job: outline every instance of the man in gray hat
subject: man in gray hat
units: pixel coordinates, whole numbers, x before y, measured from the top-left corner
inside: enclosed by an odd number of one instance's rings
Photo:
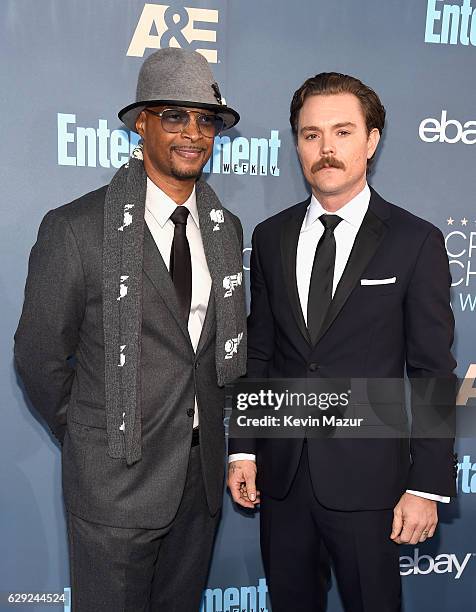
[[[24,307],[15,339],[16,364],[32,401],[62,446],[63,488],[68,520],[73,609],[77,612],[159,611],[194,612],[199,609],[221,505],[224,466],[223,385],[244,373],[246,351],[244,294],[242,284],[242,229],[238,218],[223,207],[214,192],[199,176],[212,151],[214,136],[237,123],[239,115],[225,104],[205,58],[194,52],[169,48],[154,53],[144,62],[139,75],[136,101],[120,111],[119,118],[142,137],[142,143],[108,185],[46,214],[31,252]]]

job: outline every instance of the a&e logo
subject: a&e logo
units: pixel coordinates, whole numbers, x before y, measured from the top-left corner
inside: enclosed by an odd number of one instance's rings
[[[218,63],[217,38],[217,28],[219,16],[218,10],[146,3],[144,7],[127,52],[127,56],[143,57],[146,49],[158,49],[168,47],[176,47],[193,50],[199,52],[211,63]]]

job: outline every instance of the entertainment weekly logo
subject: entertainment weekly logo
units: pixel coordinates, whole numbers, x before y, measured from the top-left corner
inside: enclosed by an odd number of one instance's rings
[[[476,493],[476,463],[472,462],[471,455],[463,455],[460,462],[458,463],[457,482],[457,488],[458,494],[471,494]]]
[[[151,49],[155,50],[168,47],[176,47],[196,51],[203,55],[211,64],[219,62],[217,43],[217,29],[219,22],[219,11],[215,9],[175,6],[151,3],[146,3],[143,9],[132,37],[127,52],[127,56],[143,57],[146,50]]]
[[[76,113],[57,113],[57,157],[59,166],[118,168],[128,161],[132,151],[139,141],[139,134],[121,128],[111,130],[107,119],[98,119],[97,126],[78,126]],[[268,135],[247,137],[239,136],[232,138],[225,134],[217,136],[214,140],[212,156],[203,169],[203,173],[280,177],[279,156],[281,142],[278,130],[271,129]]]
[[[268,589],[265,578],[259,578],[257,585],[243,586],[238,587],[232,586],[225,588],[209,588],[204,591],[201,605],[200,612],[270,612],[267,606],[267,597]]]
[[[265,578],[259,578],[257,585],[241,586],[232,586],[225,588],[208,588],[204,590],[199,612],[271,612],[268,607],[267,598],[268,589]],[[68,603],[70,598],[71,589],[68,587],[63,590],[68,596]],[[69,602],[64,608],[64,612],[72,612]]]
[[[476,11],[473,7],[470,0],[463,0],[457,3],[440,0],[427,0],[427,11],[425,29],[425,43],[448,45],[476,46]]]

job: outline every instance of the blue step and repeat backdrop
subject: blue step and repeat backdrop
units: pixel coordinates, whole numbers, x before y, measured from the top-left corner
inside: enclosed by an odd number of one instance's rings
[[[290,96],[306,77],[330,69],[355,75],[376,89],[388,110],[388,122],[372,183],[386,198],[435,223],[445,234],[453,279],[453,307],[457,322],[456,353],[459,377],[467,379],[459,394],[460,410],[468,410],[476,397],[476,288],[476,208],[475,204],[476,100],[476,0],[213,0],[160,3],[132,0],[0,0],[0,98],[2,117],[0,284],[2,310],[0,324],[2,358],[0,385],[2,390],[0,483],[1,509],[0,591],[29,592],[62,592],[69,584],[64,514],[60,491],[60,452],[26,400],[12,364],[12,339],[21,308],[28,255],[44,212],[108,182],[117,168],[124,163],[137,137],[124,129],[115,113],[134,98],[137,74],[144,57],[158,48],[171,45],[197,49],[209,60],[228,103],[243,115],[237,128],[216,139],[214,154],[205,171],[225,205],[241,217],[245,232],[244,270],[248,268],[251,232],[258,222],[306,196],[307,189],[301,175],[288,122]],[[459,440],[458,500],[440,508],[440,527],[433,541],[400,550],[406,612],[475,611],[476,557],[476,441],[469,438]],[[258,536],[259,515],[249,516],[234,509],[225,493],[224,512],[201,612],[266,612],[271,610],[259,555]],[[330,592],[329,611],[341,611],[335,585]],[[52,609],[34,605],[19,609]]]

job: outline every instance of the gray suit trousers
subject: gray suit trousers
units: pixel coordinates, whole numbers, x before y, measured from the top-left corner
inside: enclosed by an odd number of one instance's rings
[[[206,582],[213,544],[220,513],[211,516],[207,505],[200,460],[200,446],[191,447],[185,488],[176,516],[170,524],[160,529],[138,529],[113,527],[89,522],[69,513],[68,522],[72,595],[72,611],[77,612],[198,612],[202,595]]]

